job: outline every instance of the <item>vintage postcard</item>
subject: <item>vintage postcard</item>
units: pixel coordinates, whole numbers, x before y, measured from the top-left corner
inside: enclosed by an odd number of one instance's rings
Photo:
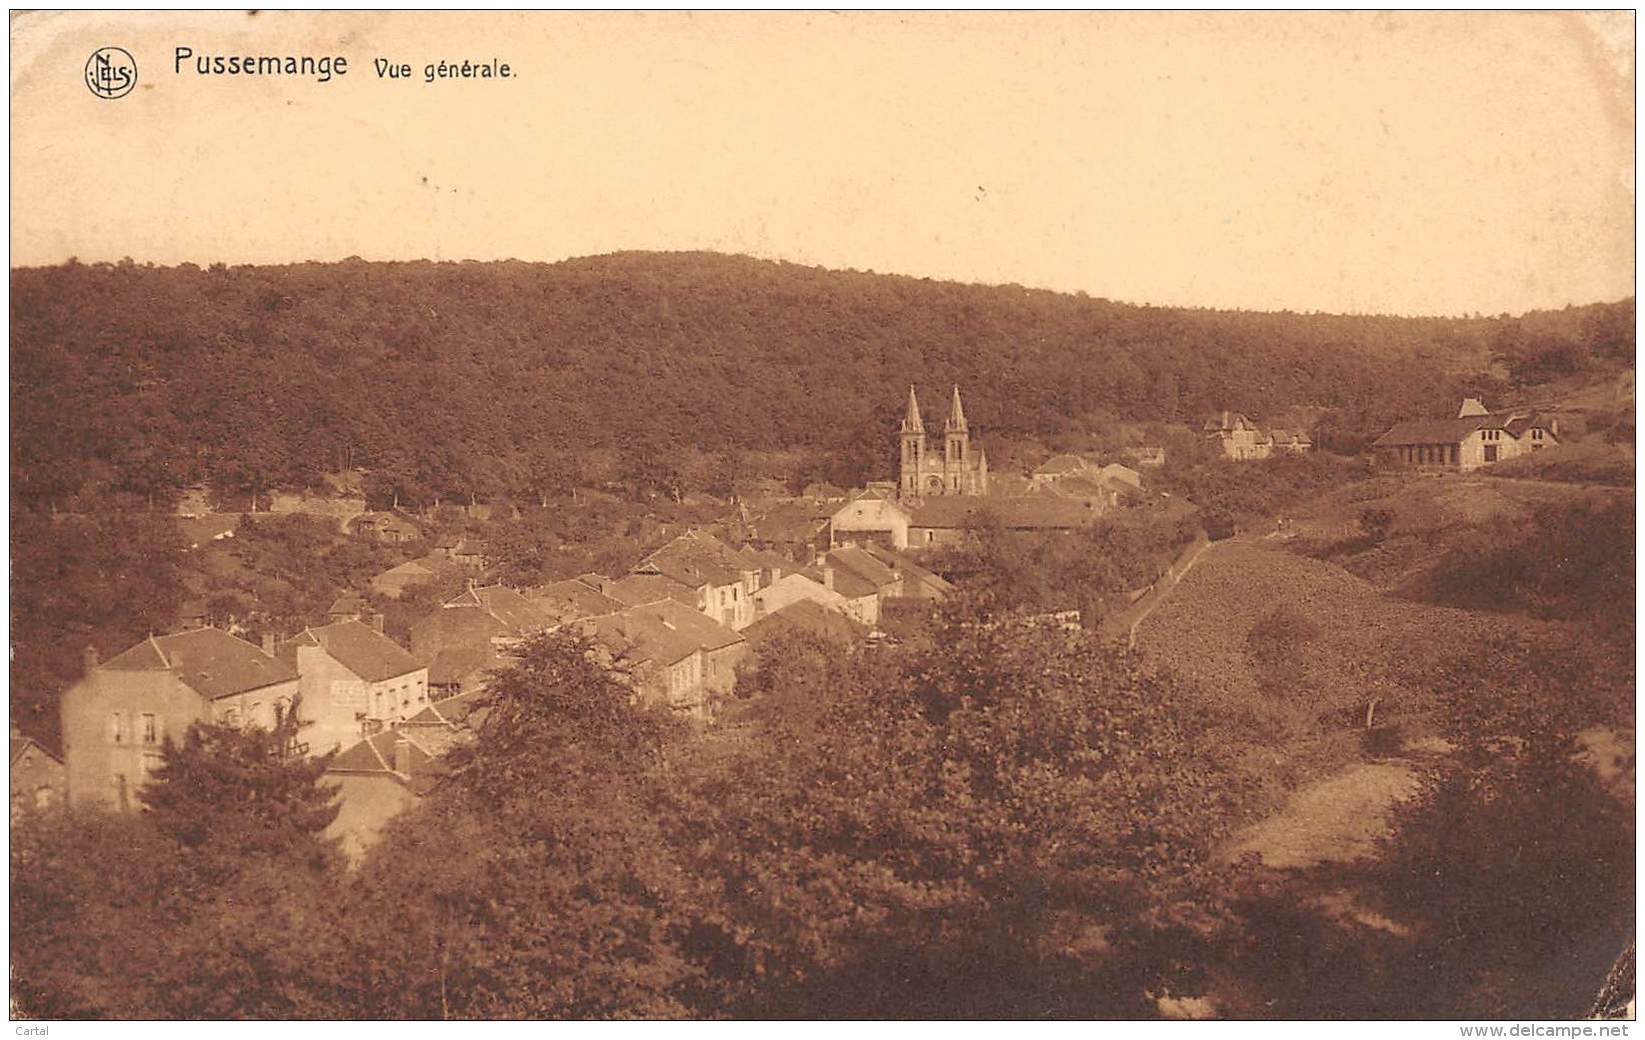
[[[60,1021],[1119,1020],[1150,1031],[1229,1031],[1231,1022],[1415,1022],[1433,1036],[1627,1036],[1635,1010],[1635,14],[1631,12],[744,12],[30,11],[10,14],[10,1012],[20,1036],[48,1036]]]

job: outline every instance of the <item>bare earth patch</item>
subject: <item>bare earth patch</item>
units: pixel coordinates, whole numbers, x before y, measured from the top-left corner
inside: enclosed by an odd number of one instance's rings
[[[1325,863],[1343,863],[1375,857],[1378,839],[1389,834],[1389,818],[1394,807],[1417,794],[1421,785],[1420,774],[1409,764],[1401,762],[1359,763],[1332,777],[1310,784],[1293,794],[1279,813],[1239,832],[1224,854],[1230,860],[1254,852],[1267,867],[1278,869],[1305,868]]]

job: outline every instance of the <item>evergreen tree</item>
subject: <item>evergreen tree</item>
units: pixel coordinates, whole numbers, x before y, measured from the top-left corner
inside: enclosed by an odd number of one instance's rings
[[[335,849],[322,835],[338,814],[337,788],[322,782],[332,754],[306,757],[297,739],[301,724],[296,700],[271,729],[206,722],[191,724],[180,745],[167,737],[161,766],[139,794],[151,821],[162,832],[207,860],[236,863],[251,857],[304,857],[318,862],[327,860]]]

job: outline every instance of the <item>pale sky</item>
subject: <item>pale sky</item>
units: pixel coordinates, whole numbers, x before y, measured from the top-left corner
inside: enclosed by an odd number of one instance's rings
[[[832,267],[1077,291],[1129,302],[1242,308],[1445,314],[1514,312],[1630,296],[1634,282],[1634,15],[1496,13],[1300,14],[727,14],[83,13],[14,15],[11,42],[12,266],[100,260],[254,263],[345,259],[557,259],[624,250],[716,250]],[[350,71],[326,84],[299,77],[205,77],[172,71],[177,46],[204,54],[345,55]],[[138,63],[138,88],[117,101],[94,97],[81,77],[92,51],[121,45]],[[429,61],[505,60],[517,79],[423,83]],[[412,81],[378,79],[373,59],[411,63]]]

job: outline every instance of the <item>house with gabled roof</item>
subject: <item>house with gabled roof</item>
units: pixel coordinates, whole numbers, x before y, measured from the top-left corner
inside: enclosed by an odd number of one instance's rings
[[[737,551],[706,532],[690,531],[677,537],[648,556],[634,569],[634,573],[661,575],[697,591],[697,609],[716,621],[737,631],[753,620],[751,597],[759,586],[759,568],[739,555]]]
[[[864,551],[893,571],[899,580],[898,589],[895,598],[931,600],[938,600],[947,596],[953,589],[952,583],[915,561],[909,554],[872,544],[863,546]]]
[[[786,635],[803,634],[848,648],[854,648],[863,644],[869,635],[869,628],[841,611],[830,609],[812,600],[797,600],[755,621],[744,633],[751,647],[759,649]]]
[[[375,628],[355,619],[306,629],[279,647],[278,655],[298,671],[302,718],[310,724],[301,731],[301,737],[316,754],[343,747],[422,710],[431,698],[427,665]]]
[[[61,711],[67,799],[73,805],[129,810],[136,807],[136,792],[161,762],[160,748],[167,734],[179,736],[196,720],[273,727],[299,694],[299,678],[294,666],[276,658],[272,645],[264,649],[217,629],[202,628],[163,636],[152,636],[101,664],[89,650],[84,677],[63,693]]]
[[[497,585],[471,588],[411,626],[411,654],[428,664],[428,681],[433,698],[449,697],[481,687],[487,672],[505,664],[512,650],[522,639],[557,626],[552,614],[514,590]]]
[[[613,655],[641,703],[666,706],[685,715],[705,719],[713,713],[717,700],[730,692],[735,680],[735,667],[747,650],[743,636],[686,605],[670,599],[662,599],[577,623],[582,630]]]
[[[1558,443],[1558,422],[1531,409],[1490,412],[1477,398],[1467,398],[1455,418],[1400,422],[1372,443],[1373,450],[1386,459],[1417,467],[1466,471],[1539,450]]]
[[[525,590],[522,594],[539,609],[551,617],[556,627],[586,618],[609,613],[622,609],[624,604],[580,579],[567,579]]]
[[[16,726],[10,727],[10,793],[11,819],[14,825],[22,818],[34,813],[49,811],[62,805],[65,801],[66,771],[62,759],[39,741],[22,733]]]
[[[861,492],[851,497],[830,519],[830,546],[876,542],[895,548],[906,548],[908,544],[908,528],[911,517],[909,510],[899,503],[894,493],[877,492]]]

